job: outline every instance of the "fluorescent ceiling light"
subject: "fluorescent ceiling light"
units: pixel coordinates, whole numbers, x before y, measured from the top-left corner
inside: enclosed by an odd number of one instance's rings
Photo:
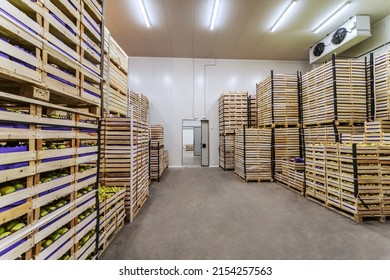
[[[338,8],[322,23],[314,30],[314,33],[318,33],[321,30],[338,16],[351,4],[351,1],[347,1]]]
[[[215,0],[214,8],[213,12],[210,26],[210,30],[213,30],[215,26],[216,16],[217,16],[219,4],[220,0]]]
[[[149,28],[151,27],[148,16],[146,12],[146,10],[142,0],[138,0],[138,3],[142,12],[145,22],[146,26]]]
[[[280,24],[285,18],[289,13],[295,5],[297,1],[291,1],[287,8],[286,8],[282,14],[278,19],[274,25],[271,30],[271,32],[273,32],[277,29]]]

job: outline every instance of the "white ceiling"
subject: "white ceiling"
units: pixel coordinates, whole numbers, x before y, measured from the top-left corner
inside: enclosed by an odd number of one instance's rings
[[[214,0],[143,0],[151,23],[151,28],[146,28],[137,0],[106,0],[106,24],[112,35],[130,56],[209,58],[244,59],[308,60],[308,49],[340,25],[356,14],[371,15],[371,25],[390,14],[390,0],[353,0],[349,8],[344,12],[331,24],[318,34],[314,34],[313,30],[335,10],[345,0],[298,0],[294,8],[275,33],[269,31],[280,15],[289,4],[290,0],[221,0],[214,31],[209,30]]]

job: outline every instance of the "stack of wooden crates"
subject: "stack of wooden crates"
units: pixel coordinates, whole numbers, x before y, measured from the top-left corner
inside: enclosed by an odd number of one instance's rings
[[[127,117],[129,110],[128,78],[128,56],[111,35],[109,30],[105,27],[105,39],[104,62],[104,99],[103,101],[106,114],[116,116]]]
[[[222,94],[219,98],[219,166],[225,170],[234,170],[234,142],[236,130],[241,129],[245,126],[248,127],[248,122],[249,118],[248,113],[248,92],[228,92]]]
[[[361,134],[364,129],[364,123],[367,119],[366,92],[366,66],[364,61],[360,60],[354,60],[336,59],[334,56],[332,60],[311,71],[303,75],[302,84],[303,114],[303,119],[305,135],[306,153],[306,196],[318,200],[325,204],[332,199],[338,194],[339,201],[341,198],[340,193],[334,191],[327,191],[326,176],[326,166],[327,152],[323,146],[327,144],[338,143],[342,134]],[[339,171],[334,165],[330,165],[329,170],[337,173]],[[334,156],[338,157],[338,152],[334,152]],[[312,144],[323,144],[319,147]]]
[[[151,125],[149,129],[150,133],[150,174],[151,180],[159,181],[163,173],[168,166],[166,162],[167,158],[167,151],[164,151],[164,127],[161,125]]]
[[[147,122],[148,117],[147,115],[140,119],[135,118],[135,116],[142,117],[139,106],[136,111],[130,109],[130,117],[105,117],[103,123],[102,134],[101,169],[102,175],[101,182],[106,186],[126,186],[126,192],[125,200],[126,218],[128,221],[132,221],[139,212],[149,195],[149,186],[150,182],[149,171],[149,126]],[[143,111],[148,111],[148,108],[144,108]],[[147,99],[144,95],[142,98]],[[131,103],[129,107],[133,107]]]
[[[97,179],[98,127],[101,99],[100,85],[101,77],[102,3],[96,0],[78,0],[60,1],[46,0],[30,1],[17,0],[13,1],[2,1],[0,15],[1,50],[0,57],[0,140],[1,144],[0,153],[7,155],[0,158],[0,226],[2,233],[0,239],[0,259],[28,259],[45,260],[68,259],[94,259],[96,255],[97,221],[96,196]]]
[[[290,74],[275,74],[271,70],[271,76],[267,78],[257,85],[258,122],[258,126],[270,131],[271,136],[270,140],[271,150],[270,148],[271,158],[271,169],[269,170],[271,177],[281,182],[287,183],[288,188],[298,185],[296,184],[292,185],[288,184],[288,177],[292,172],[285,174],[283,173],[282,162],[285,160],[294,159],[300,156],[300,132],[298,91],[298,75]],[[302,170],[295,170],[295,173],[300,173]],[[301,188],[303,191],[303,181]]]

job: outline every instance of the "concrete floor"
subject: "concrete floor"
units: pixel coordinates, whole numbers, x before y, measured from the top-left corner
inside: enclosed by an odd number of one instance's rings
[[[390,259],[390,223],[371,222],[357,223],[317,204],[275,183],[245,183],[237,178],[232,172],[225,172],[217,168],[180,168],[167,170],[160,183],[152,183],[151,194],[140,214],[132,224],[127,224],[103,254],[102,259],[281,259]]]
[[[192,151],[185,151],[183,148],[183,166],[188,167],[200,167],[201,165],[201,156],[194,156],[194,152]]]

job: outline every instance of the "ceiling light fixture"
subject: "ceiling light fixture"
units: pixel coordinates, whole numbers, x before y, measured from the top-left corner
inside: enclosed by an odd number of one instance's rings
[[[329,17],[314,30],[314,33],[318,33],[321,30],[338,16],[351,4],[351,1],[347,1],[344,3],[333,12]]]
[[[280,24],[285,18],[295,5],[297,1],[291,1],[287,8],[284,11],[273,26],[271,30],[271,32],[273,32],[277,29]]]
[[[219,5],[220,0],[215,0],[213,13],[212,16],[210,27],[210,30],[213,30],[215,26],[215,23],[218,11]]]
[[[138,0],[138,3],[142,12],[145,22],[146,26],[149,28],[151,27],[149,19],[147,14],[146,11],[145,7],[142,0]]]

